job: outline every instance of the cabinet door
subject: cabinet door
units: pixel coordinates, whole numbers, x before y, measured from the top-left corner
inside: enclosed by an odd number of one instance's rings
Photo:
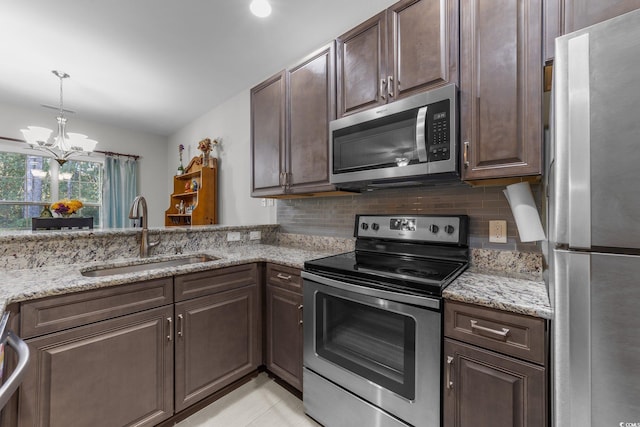
[[[284,149],[285,137],[285,73],[282,71],[251,90],[251,152],[252,174],[252,196],[257,197],[268,195],[284,194],[284,184],[281,173],[285,171],[284,167],[285,161]]]
[[[248,286],[187,301],[176,304],[175,393],[175,402],[176,412],[183,409],[257,369],[261,361],[259,333],[260,329],[257,283]]]
[[[544,368],[451,340],[445,339],[444,350],[443,427],[542,427],[547,426],[545,384],[546,373]]]
[[[289,189],[293,193],[328,191],[336,189],[329,183],[329,121],[335,119],[335,55],[334,44],[332,43],[301,62],[298,66],[287,70],[287,134],[287,166]]]
[[[564,34],[566,34],[623,14],[636,9],[640,8],[640,0],[609,0],[605,1],[599,0],[564,0],[565,5],[564,12]]]
[[[302,391],[302,375],[303,353],[302,330],[302,295],[285,290],[271,285],[267,285],[267,355],[266,360],[268,369],[297,389]]]
[[[541,174],[542,144],[542,111],[541,20],[542,11],[540,0],[507,0],[487,2],[476,0],[461,0],[460,47],[460,60],[461,140],[464,144],[462,162],[463,178],[467,180],[533,175]]]
[[[397,99],[452,82],[457,82],[458,34],[458,0],[433,1],[429,0],[403,0],[391,7],[388,14],[389,48],[389,64],[393,64],[393,70],[387,70],[394,75],[388,81],[388,91],[389,101]]]
[[[29,426],[65,427],[72,426],[151,426],[173,415],[173,339],[171,321],[174,312],[171,305],[47,335],[27,341],[32,353],[30,365],[19,393],[19,426]]]
[[[341,117],[379,105],[385,104],[387,100],[386,91],[386,79],[387,73],[386,12],[382,12],[338,38],[337,43],[337,100],[338,116]]]

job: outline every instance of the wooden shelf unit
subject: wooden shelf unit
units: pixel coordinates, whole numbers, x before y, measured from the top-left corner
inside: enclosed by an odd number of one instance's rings
[[[189,164],[184,174],[174,176],[174,188],[170,198],[170,206],[165,212],[165,226],[209,225],[218,223],[217,210],[217,159],[211,157],[208,167],[203,167],[201,157],[195,157]],[[194,206],[192,213],[179,213],[178,206],[182,200],[186,210],[190,206]],[[197,191],[185,190],[185,185],[195,180],[197,184]]]

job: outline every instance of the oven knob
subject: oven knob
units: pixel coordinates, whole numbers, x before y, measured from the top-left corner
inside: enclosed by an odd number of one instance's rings
[[[439,229],[438,225],[432,224],[429,226],[429,230],[434,234],[438,233]]]
[[[361,227],[363,230],[367,230],[369,227],[367,223],[363,223],[362,222]]]
[[[455,230],[453,226],[449,225],[447,225],[444,227],[444,231],[448,234],[452,234],[454,231]]]
[[[379,224],[375,223],[373,223],[372,226],[371,226],[374,231],[378,231],[379,229]]]

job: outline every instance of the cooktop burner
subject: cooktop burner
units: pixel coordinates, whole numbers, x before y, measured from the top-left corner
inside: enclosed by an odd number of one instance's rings
[[[414,294],[441,295],[444,288],[467,268],[469,259],[467,241],[468,218],[464,216],[436,216],[426,215],[402,216],[369,215],[356,217],[356,251],[322,258],[306,262],[304,269],[340,280],[344,280],[367,286],[394,290]]]

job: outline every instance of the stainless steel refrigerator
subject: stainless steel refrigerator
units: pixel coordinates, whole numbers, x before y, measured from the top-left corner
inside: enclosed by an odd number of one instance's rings
[[[548,242],[546,253],[549,290],[555,313],[552,329],[552,421],[556,427],[595,427],[640,425],[640,10],[556,39],[554,68],[551,139],[547,152]]]

